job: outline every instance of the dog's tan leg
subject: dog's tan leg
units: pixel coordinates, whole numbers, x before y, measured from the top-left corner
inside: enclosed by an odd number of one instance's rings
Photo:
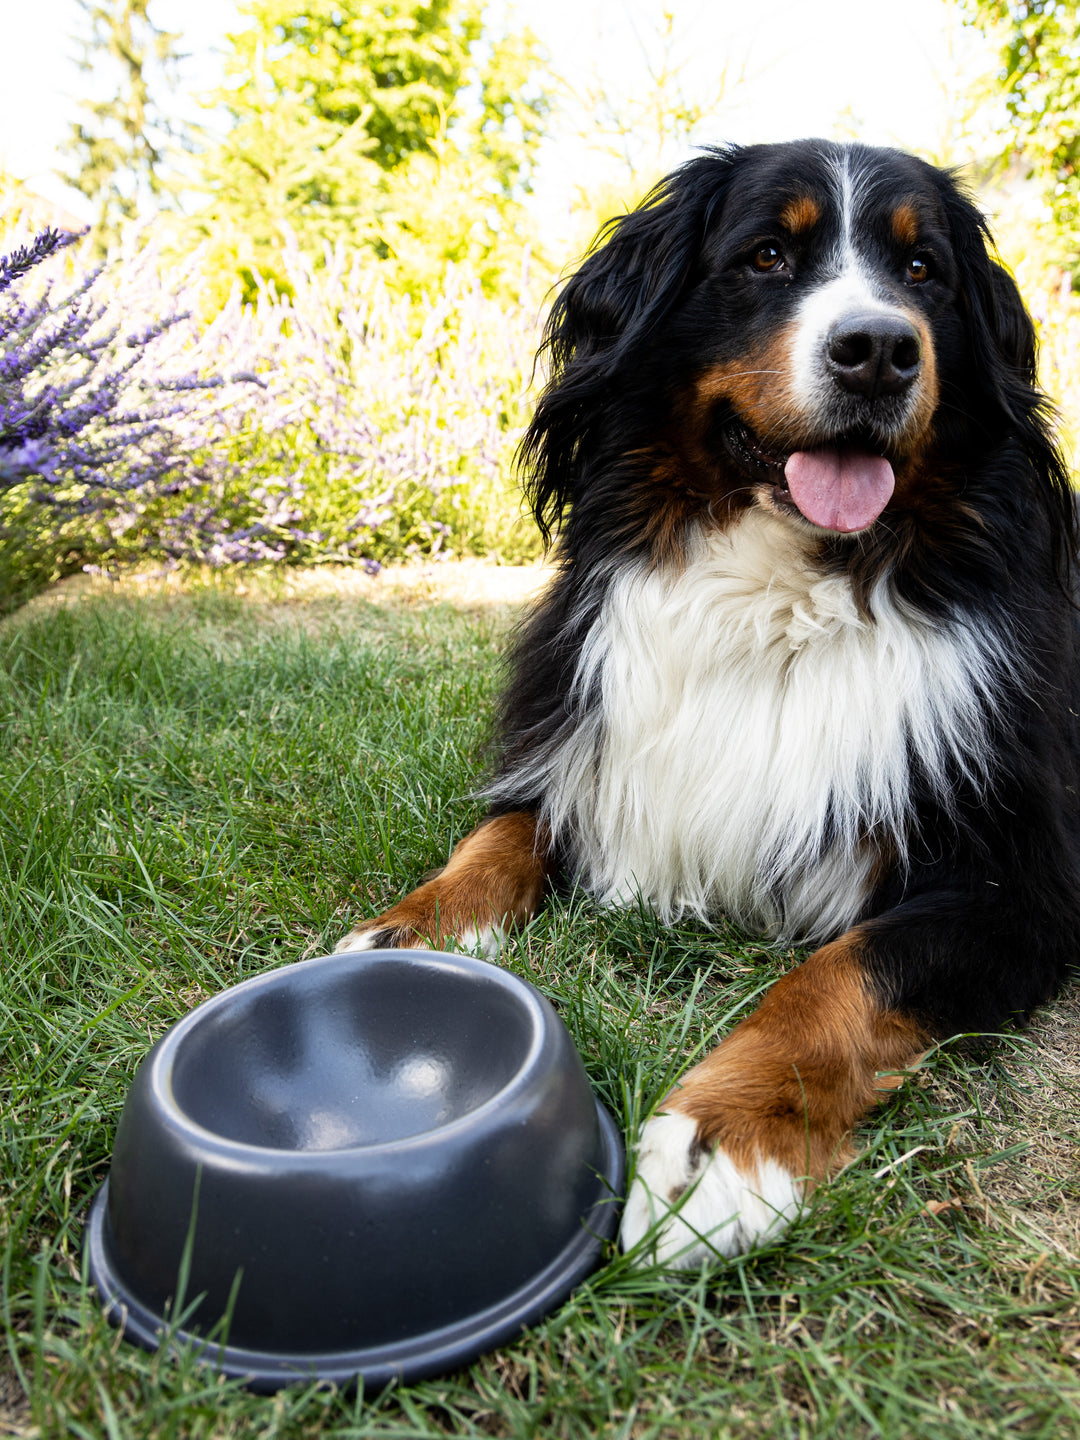
[[[856,930],[817,951],[799,968],[773,985],[760,1007],[682,1079],[644,1126],[637,1152],[637,1175],[627,1202],[622,1229],[622,1245],[629,1250],[659,1221],[654,1254],[663,1262],[689,1268],[713,1256],[736,1254],[779,1232],[797,1212],[806,1190],[848,1161],[850,1129],[927,1049],[930,1037],[916,1020],[877,1001],[860,958],[861,938]]]
[[[538,910],[552,865],[550,839],[546,828],[529,812],[513,812],[488,819],[456,845],[445,867],[385,913],[356,927],[335,948],[340,951],[418,946],[437,948],[452,940],[471,949],[478,945],[485,954],[493,954],[508,927],[526,923]]]

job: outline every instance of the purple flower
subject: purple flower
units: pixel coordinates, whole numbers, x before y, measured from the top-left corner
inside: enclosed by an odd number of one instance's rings
[[[106,269],[92,267],[81,251],[65,258],[69,279],[61,284],[57,255],[71,240],[49,231],[0,261],[0,543],[15,543],[33,521],[41,545],[54,547],[57,568],[110,565],[139,556],[226,564],[321,556],[353,561],[374,572],[388,555],[457,551],[471,543],[493,501],[512,490],[512,457],[523,423],[538,317],[487,299],[465,273],[451,272],[438,297],[411,299],[392,294],[372,261],[332,250],[319,268],[289,241],[283,254],[290,294],[265,286],[253,307],[234,295],[208,324],[198,254],[176,270],[164,270],[154,249],[132,247]]]

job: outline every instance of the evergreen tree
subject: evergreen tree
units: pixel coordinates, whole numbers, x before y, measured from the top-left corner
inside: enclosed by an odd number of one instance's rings
[[[107,74],[114,88],[105,98],[80,102],[85,118],[73,124],[64,151],[75,163],[62,177],[97,205],[94,231],[103,250],[124,220],[133,217],[148,201],[160,206],[173,192],[168,159],[176,131],[158,105],[154,92],[174,87],[178,36],[157,27],[148,15],[149,0],[78,0],[89,22],[89,35],[82,38],[80,68],[97,79]]]
[[[296,97],[309,115],[334,127],[340,134],[359,123],[370,137],[372,157],[383,169],[392,169],[413,152],[429,149],[467,81],[472,49],[481,34],[479,6],[472,0],[397,0],[390,4],[361,0],[314,0],[300,5],[294,0],[248,0],[242,11],[252,22],[251,27],[229,37],[234,49],[228,71],[246,81],[260,66],[278,94]],[[242,120],[251,98],[246,84],[225,104]]]
[[[273,274],[284,221],[310,250],[342,239],[366,245],[423,284],[449,261],[469,260],[491,279],[524,239],[524,215],[516,198],[526,186],[549,101],[538,81],[539,49],[532,35],[488,35],[476,0],[249,0],[241,9],[250,25],[231,36],[227,74],[234,83],[215,98],[233,121],[227,136],[205,156],[205,177],[212,201],[200,224],[220,250],[233,252],[235,268],[252,283],[255,272]]]

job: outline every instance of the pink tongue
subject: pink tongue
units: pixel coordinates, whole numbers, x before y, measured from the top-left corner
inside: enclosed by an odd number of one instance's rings
[[[823,528],[844,533],[854,532],[867,528],[878,517],[893,493],[895,478],[891,465],[885,458],[856,450],[824,449],[794,452],[785,463],[785,477],[793,500],[802,514],[813,523]]]

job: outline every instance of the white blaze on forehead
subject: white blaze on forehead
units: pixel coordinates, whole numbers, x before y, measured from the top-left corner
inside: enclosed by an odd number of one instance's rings
[[[841,229],[835,264],[835,274],[842,275],[858,272],[861,261],[857,244],[859,211],[870,190],[870,179],[868,171],[853,164],[851,153],[845,152],[829,166],[841,222]]]
[[[842,228],[841,239],[841,272],[848,267],[848,260],[852,253],[852,237],[854,217],[854,187],[849,156],[846,152],[838,162],[834,162],[830,167],[838,202]]]

